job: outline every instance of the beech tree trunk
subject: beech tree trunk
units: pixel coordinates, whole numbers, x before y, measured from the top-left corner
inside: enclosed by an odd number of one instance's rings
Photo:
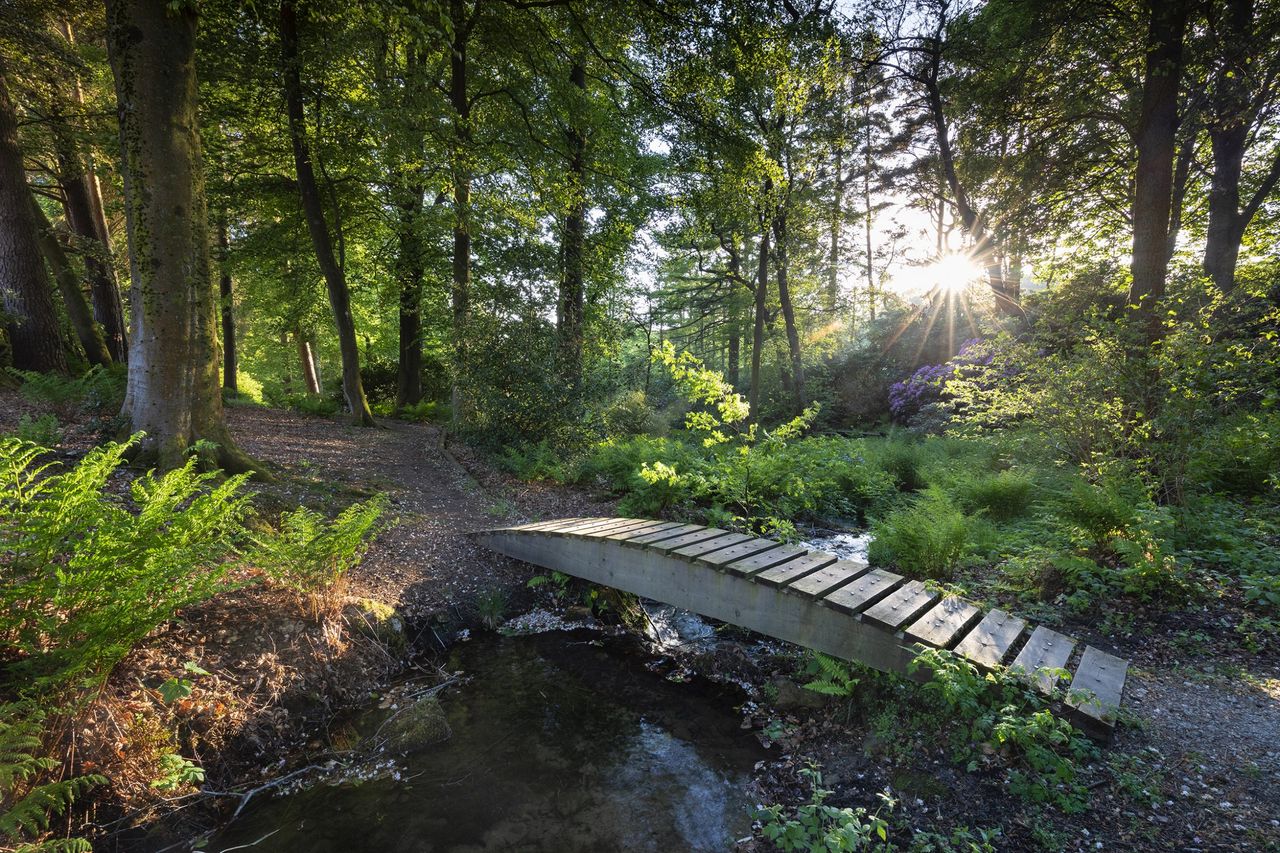
[[[298,24],[293,0],[282,0],[280,8],[280,31],[284,64],[284,83],[289,129],[293,150],[297,182],[302,205],[318,264],[324,277],[339,339],[342,365],[344,395],[349,411],[358,426],[374,426],[374,421],[363,387],[359,363],[359,351],[345,273],[335,257],[332,239],[324,214],[306,135],[300,72]]]
[[[752,422],[759,423],[759,408],[761,384],[761,363],[764,344],[767,302],[768,267],[770,252],[770,228],[767,222],[762,227],[759,245],[759,262],[754,297],[753,333],[751,359],[749,398],[750,415]]]
[[[452,156],[453,200],[454,212],[451,296],[454,363],[454,378],[451,396],[452,419],[456,422],[462,419],[465,404],[461,387],[468,370],[466,335],[470,309],[471,261],[470,206],[471,176],[468,160],[472,141],[467,72],[467,52],[472,20],[466,14],[465,0],[450,0],[450,13],[453,26],[453,38],[450,64],[449,97],[454,113],[454,148]]]
[[[789,293],[787,238],[787,215],[785,211],[779,211],[776,215],[773,223],[776,242],[776,275],[778,295],[783,316],[791,365],[792,387],[798,409],[802,410],[807,404],[801,347],[793,304]]]
[[[1218,35],[1220,61],[1211,84],[1210,108],[1212,113],[1207,124],[1212,150],[1213,168],[1208,199],[1208,220],[1203,268],[1221,290],[1228,292],[1234,287],[1240,247],[1246,230],[1258,210],[1280,181],[1280,151],[1275,154],[1268,170],[1257,184],[1252,195],[1242,208],[1240,187],[1250,131],[1259,111],[1269,101],[1262,95],[1254,96],[1249,82],[1257,77],[1251,67],[1260,45],[1274,37],[1275,21],[1255,20],[1254,0],[1227,0]]]
[[[178,12],[155,0],[107,0],[107,39],[118,104],[131,279],[132,345],[123,415],[134,429],[146,432],[139,452],[168,469],[184,464],[191,444],[204,439],[217,444],[216,463],[228,471],[260,470],[253,462],[236,448],[225,426],[219,387],[215,308],[194,64],[197,18],[193,5],[183,5]]]
[[[731,235],[728,247],[731,296],[729,302],[727,322],[729,327],[726,360],[727,380],[732,388],[736,390],[739,386],[740,374],[742,323],[742,313],[737,291],[741,277],[741,260],[736,244],[736,237]]]
[[[0,301],[8,318],[8,333],[14,367],[25,370],[66,372],[68,367],[50,284],[41,257],[30,195],[17,133],[17,115],[7,87],[4,67],[0,64]]]
[[[564,380],[571,390],[581,385],[582,373],[584,308],[585,298],[584,255],[586,215],[585,179],[586,157],[586,135],[580,123],[582,119],[574,108],[566,134],[569,154],[568,169],[570,200],[563,224],[562,251],[563,270],[559,298],[559,339]],[[584,59],[579,58],[571,64],[569,81],[586,99],[586,71]]]
[[[48,265],[62,297],[67,316],[76,334],[88,363],[95,365],[108,366],[113,362],[100,328],[94,321],[91,309],[81,288],[81,283],[43,210],[32,194],[31,203],[40,251]]]
[[[218,223],[218,241],[219,291],[223,358],[222,379],[223,389],[234,394],[238,392],[238,361],[233,284],[229,264],[229,241],[225,212]]]
[[[1146,345],[1161,338],[1162,320],[1158,307],[1164,296],[1169,257],[1167,248],[1173,195],[1173,173],[1176,143],[1178,95],[1183,65],[1183,41],[1188,15],[1186,0],[1151,0],[1141,111],[1136,137],[1138,150],[1133,215],[1132,282],[1127,300],[1136,322],[1140,324]]]
[[[115,271],[110,239],[91,150],[81,149],[63,124],[55,120],[53,134],[65,219],[74,238],[73,247],[81,256],[86,269],[95,320],[100,324],[109,351],[114,361],[121,363],[127,362],[128,338],[122,296]],[[84,111],[85,101],[78,75],[72,71],[68,82],[72,111]],[[61,21],[59,27],[68,44],[75,44],[75,34],[69,21]]]
[[[399,291],[397,385],[395,408],[397,412],[408,406],[418,404],[422,398],[422,296],[426,262],[423,229],[424,198],[425,188],[417,174],[426,160],[425,131],[417,115],[422,109],[423,90],[425,86],[423,65],[416,47],[408,46],[406,50],[404,96],[401,106],[408,116],[407,145],[411,157],[416,160],[406,185],[398,179],[394,186],[393,197],[397,211],[397,237],[398,249],[395,269]]]
[[[421,377],[422,373],[422,292],[425,273],[424,250],[421,229],[424,187],[410,186],[399,203],[397,232],[398,248],[396,272],[399,286],[399,343],[396,410],[416,404],[422,399]]]

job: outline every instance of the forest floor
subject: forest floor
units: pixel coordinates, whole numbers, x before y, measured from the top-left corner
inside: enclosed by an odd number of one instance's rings
[[[1068,817],[1019,802],[981,773],[965,773],[951,764],[942,748],[925,755],[903,756],[879,743],[869,724],[837,725],[838,709],[802,699],[797,706],[776,710],[790,724],[779,761],[761,773],[761,797],[802,797],[794,770],[811,759],[828,767],[827,783],[838,790],[833,802],[874,804],[874,793],[889,785],[906,798],[899,810],[916,828],[940,831],[959,825],[1002,828],[998,849],[1280,849],[1280,670],[1274,654],[1257,659],[1220,645],[1195,610],[1170,616],[1166,637],[1110,644],[1135,660],[1125,700],[1132,719],[1101,758],[1111,772],[1099,775],[1089,812]],[[398,524],[380,537],[352,579],[358,594],[395,603],[414,622],[446,608],[467,610],[484,590],[497,587],[518,599],[530,569],[477,547],[465,533],[519,519],[611,514],[611,502],[577,489],[546,483],[526,483],[497,471],[463,444],[442,445],[442,433],[435,427],[391,422],[382,430],[357,430],[338,423],[279,411],[247,408],[230,412],[231,429],[251,454],[314,478],[317,489],[340,482],[388,492]],[[780,670],[767,661],[747,662],[737,654],[697,663],[707,674],[776,685]],[[774,714],[757,710],[755,722],[762,728]]]
[[[997,849],[1280,850],[1280,669],[1274,653],[1250,659],[1224,647],[1194,611],[1171,616],[1165,637],[1111,646],[1135,659],[1125,701],[1132,718],[1103,753],[1087,812],[1070,816],[1016,799],[989,771],[966,772],[951,761],[941,743],[911,754],[884,742],[884,721],[846,719],[841,707],[794,689],[796,660],[751,660],[734,652],[688,662],[701,673],[746,684],[759,701],[746,703],[744,728],[783,724],[786,733],[774,740],[779,759],[760,769],[757,792],[763,802],[799,802],[805,797],[796,771],[811,761],[824,766],[834,805],[875,805],[875,793],[890,786],[900,801],[894,820],[919,832],[949,833],[957,826],[1001,828]],[[478,548],[466,534],[520,519],[612,514],[609,500],[566,486],[523,482],[498,471],[464,445],[447,445],[437,427],[388,421],[382,429],[356,429],[341,422],[273,409],[233,406],[227,413],[232,433],[244,449],[279,472],[276,482],[256,487],[259,507],[306,505],[330,513],[378,491],[389,496],[391,526],[380,535],[350,579],[345,600],[370,599],[394,605],[412,631],[446,633],[476,623],[479,601],[491,592],[506,603],[508,617],[542,597],[526,589],[530,568]],[[212,783],[245,785],[307,762],[307,751],[324,752],[319,735],[338,708],[365,701],[403,667],[376,644],[361,643],[354,632],[335,638],[324,624],[271,590],[256,588],[220,596],[154,636],[116,671],[94,728],[136,745],[140,733],[121,730],[121,720],[152,700],[153,686],[188,659],[210,672],[190,704],[167,712],[180,715]],[[72,459],[93,443],[87,426],[67,429],[61,451]],[[0,404],[0,432],[10,431],[24,406],[6,393]],[[173,811],[173,801],[151,801],[147,818]]]

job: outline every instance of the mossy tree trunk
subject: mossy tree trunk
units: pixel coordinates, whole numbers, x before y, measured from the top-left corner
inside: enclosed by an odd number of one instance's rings
[[[36,224],[17,133],[18,127],[16,111],[8,92],[3,65],[0,65],[0,292],[7,323],[14,367],[27,370],[65,372],[68,367],[50,284],[39,250]]]
[[[193,444],[204,439],[219,446],[212,459],[227,471],[259,470],[255,463],[237,449],[225,426],[219,384],[216,301],[214,295],[204,177],[197,111],[197,84],[194,60],[197,17],[191,4],[175,12],[162,0],[107,0],[107,39],[118,104],[131,279],[132,337],[126,397],[122,413],[133,429],[147,432],[139,454],[166,469],[183,464]]]
[[[71,265],[64,249],[46,215],[33,194],[30,198],[40,251],[48,265],[62,297],[67,316],[90,364],[106,366],[113,363],[102,329],[95,321],[90,307],[82,289],[80,279]]]
[[[324,278],[339,340],[343,375],[343,389],[348,409],[357,425],[373,427],[374,421],[363,387],[359,363],[359,351],[350,301],[350,293],[344,271],[334,253],[332,240],[315,176],[310,149],[307,143],[301,81],[297,12],[292,0],[283,0],[280,9],[280,32],[283,55],[283,73],[289,129],[294,156],[296,176],[304,214],[319,266]]]

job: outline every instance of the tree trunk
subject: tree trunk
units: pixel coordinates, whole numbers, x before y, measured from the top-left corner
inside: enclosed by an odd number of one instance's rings
[[[397,230],[398,250],[396,272],[399,288],[399,350],[398,357],[396,411],[418,403],[422,397],[422,293],[425,274],[424,247],[421,233],[424,189],[420,184],[408,188],[398,205],[398,225]]]
[[[396,413],[422,400],[422,297],[426,261],[423,233],[424,187],[419,176],[426,160],[425,131],[417,114],[422,107],[423,71],[418,49],[410,44],[406,49],[404,93],[402,107],[410,117],[406,132],[406,146],[413,160],[411,164],[400,163],[399,168],[410,172],[407,186],[397,179],[393,196],[398,214],[396,235],[398,244],[396,271],[399,294],[399,311]]]
[[[844,212],[843,205],[845,188],[844,181],[844,158],[846,115],[846,109],[842,90],[837,108],[837,139],[833,152],[833,193],[829,240],[829,252],[826,287],[826,306],[828,311],[834,312],[839,302],[839,283],[840,243]]]
[[[115,271],[111,243],[91,151],[80,149],[73,138],[60,125],[55,124],[54,137],[65,216],[70,230],[76,237],[74,248],[81,256],[86,268],[95,320],[101,325],[108,349],[115,362],[126,363],[128,354],[128,337],[121,292]],[[73,72],[70,77],[71,101],[75,110],[84,111],[85,101],[78,75]],[[68,44],[75,44],[74,32],[69,22],[61,21],[59,27]]]
[[[344,396],[350,413],[358,426],[373,426],[374,422],[363,387],[359,364],[359,352],[345,273],[334,255],[332,238],[327,224],[307,142],[301,83],[297,18],[293,0],[282,0],[280,10],[280,29],[284,66],[284,82],[289,126],[299,193],[318,264],[324,277],[339,339],[342,364]]]
[[[63,300],[67,315],[89,363],[95,365],[107,366],[113,363],[100,327],[94,321],[90,307],[81,288],[81,283],[39,202],[31,195],[31,203],[40,252],[48,264]]]
[[[742,324],[741,309],[738,296],[738,288],[741,277],[741,260],[736,244],[736,238],[731,235],[729,247],[730,295],[727,320],[729,331],[726,360],[727,380],[732,388],[737,389],[740,381],[740,372]]]
[[[319,377],[314,351],[307,336],[299,329],[294,331],[294,336],[306,393],[313,396],[319,396],[321,392]]]
[[[4,312],[8,317],[8,332],[14,366],[25,370],[66,372],[67,364],[51,287],[41,258],[29,191],[17,131],[17,115],[7,87],[4,68],[0,65],[0,288]]]
[[[135,430],[146,431],[139,453],[167,469],[184,464],[191,445],[203,439],[218,444],[216,462],[227,471],[259,470],[255,464],[236,448],[225,426],[218,377],[216,321],[194,67],[197,17],[191,4],[176,11],[154,0],[107,0],[107,41],[117,96],[131,275],[132,332],[127,391],[122,414]]]
[[[566,132],[569,155],[568,174],[570,201],[563,225],[562,261],[563,269],[559,302],[559,339],[564,380],[570,389],[580,388],[582,378],[583,336],[585,291],[584,278],[584,258],[586,203],[585,189],[586,137],[579,108],[583,104],[571,107],[570,126]],[[584,102],[586,97],[586,74],[585,61],[578,57],[570,68],[569,81]]]
[[[767,301],[768,268],[770,252],[770,228],[767,222],[762,226],[759,247],[759,260],[757,280],[754,297],[754,310],[749,397],[750,416],[753,422],[758,423],[761,385],[761,363],[764,344]]]
[[[1212,83],[1210,106],[1213,114],[1207,124],[1212,147],[1213,167],[1208,202],[1208,220],[1203,268],[1224,293],[1234,288],[1240,244],[1257,205],[1251,201],[1244,211],[1240,211],[1240,185],[1250,128],[1257,112],[1250,93],[1251,61],[1255,44],[1253,0],[1227,0],[1225,14],[1220,30],[1221,60]],[[1258,202],[1273,189],[1280,171],[1280,154],[1259,189]]]
[[[468,162],[472,140],[467,73],[467,52],[470,33],[470,22],[466,13],[465,0],[450,0],[450,13],[453,25],[453,40],[450,61],[449,100],[454,112],[454,145],[452,163],[454,219],[451,297],[454,362],[454,378],[451,396],[452,417],[455,423],[462,419],[465,402],[462,389],[468,370],[466,335],[470,310],[471,256],[470,209],[471,174]]]
[[[1133,210],[1132,282],[1127,301],[1148,345],[1161,337],[1162,321],[1158,304],[1163,298],[1169,258],[1167,248],[1172,200],[1178,96],[1183,64],[1183,39],[1187,21],[1186,0],[1151,0],[1140,120],[1136,135],[1138,152]]]
[[[92,298],[95,318],[100,325],[108,350],[115,361],[124,362],[127,358],[127,341],[122,304],[104,225],[94,213],[93,191],[97,190],[92,175],[88,173],[72,141],[65,132],[55,129],[54,137],[65,216],[83,260]]]
[[[777,290],[784,321],[790,359],[794,395],[798,410],[802,410],[807,404],[801,348],[793,305],[790,297],[788,277],[787,216],[786,211],[779,211],[776,215],[774,221]]]
[[[218,251],[220,312],[223,356],[222,385],[223,389],[234,394],[238,393],[238,361],[233,284],[229,264],[229,241],[225,211],[218,222]]]

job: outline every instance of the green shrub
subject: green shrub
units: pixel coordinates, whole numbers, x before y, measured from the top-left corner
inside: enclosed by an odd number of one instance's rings
[[[761,823],[760,834],[782,851],[853,851],[886,848],[889,823],[880,813],[891,814],[897,802],[887,793],[879,794],[883,808],[871,814],[866,808],[838,808],[825,803],[833,792],[822,787],[822,774],[815,768],[806,768],[799,771],[811,784],[810,801],[796,808],[793,814],[779,804],[760,809],[754,817]]]
[[[308,395],[290,395],[284,400],[287,407],[303,414],[322,417],[332,417],[342,410],[342,405],[337,401],[320,396],[307,394]]]
[[[403,420],[421,423],[445,423],[451,419],[451,408],[448,404],[430,400],[422,400],[417,403],[404,406],[395,411],[395,417]]]
[[[699,471],[705,463],[705,456],[679,439],[637,436],[629,438],[612,438],[596,444],[583,464],[579,474],[581,480],[595,479],[614,492],[621,494],[636,489],[643,489],[645,485],[639,474],[641,468],[660,461],[682,472]]]
[[[1280,413],[1247,413],[1230,419],[1209,433],[1192,455],[1189,465],[1189,474],[1193,486],[1206,487],[1217,491],[1246,496],[1259,495],[1280,488]]]
[[[80,376],[70,377],[51,373],[47,374],[10,369],[10,373],[22,382],[20,392],[23,398],[34,404],[51,409],[66,417],[82,412],[115,413],[123,403],[127,374],[124,366],[116,365],[107,368],[96,364]]]
[[[327,591],[341,580],[361,559],[387,505],[385,497],[379,497],[350,506],[331,521],[303,506],[282,516],[278,530],[257,538],[255,548],[250,555],[252,562],[260,567],[274,580],[300,593],[317,594]]]
[[[545,440],[537,443],[504,447],[495,462],[503,469],[526,481],[547,480],[563,483],[573,480],[572,466],[566,459],[566,453]]]
[[[603,419],[607,435],[613,437],[624,437],[640,435],[663,435],[667,430],[667,423],[649,403],[643,390],[638,389],[626,393],[614,400],[603,412]]]
[[[949,579],[969,550],[968,520],[940,490],[928,490],[910,506],[895,511],[873,526],[874,537],[869,548],[869,560],[878,565],[894,565],[906,575],[917,578]]]
[[[1138,502],[1148,502],[1139,485],[1131,482],[1105,481],[1101,483],[1091,483],[1082,478],[1075,478],[1072,482],[1067,492],[1061,496],[1056,509],[1058,516],[1080,529],[1093,543],[1102,544],[1125,531],[1134,520],[1135,506]]]
[[[1007,766],[1009,789],[1034,803],[1051,803],[1069,814],[1082,811],[1088,806],[1088,790],[1079,779],[1079,763],[1096,755],[1098,750],[1086,736],[1046,708],[1045,700],[1020,679],[1007,673],[981,674],[974,664],[944,649],[926,649],[911,663],[911,670],[928,669],[933,677],[923,685],[922,692],[935,711],[953,723],[952,744],[957,760],[965,763],[970,772],[989,759],[1003,762]]]
[[[957,498],[961,507],[968,513],[983,513],[988,517],[999,521],[1009,520],[1023,515],[1030,509],[1035,484],[1026,474],[1010,470],[988,475],[980,475],[964,481],[957,488]]]
[[[57,417],[50,412],[32,419],[29,414],[22,414],[15,434],[21,439],[45,447],[53,447],[60,442],[62,434]]]
[[[900,491],[913,492],[925,488],[928,484],[924,477],[923,470],[925,459],[922,442],[891,439],[882,443],[873,454],[873,461],[893,478],[894,483]]]

